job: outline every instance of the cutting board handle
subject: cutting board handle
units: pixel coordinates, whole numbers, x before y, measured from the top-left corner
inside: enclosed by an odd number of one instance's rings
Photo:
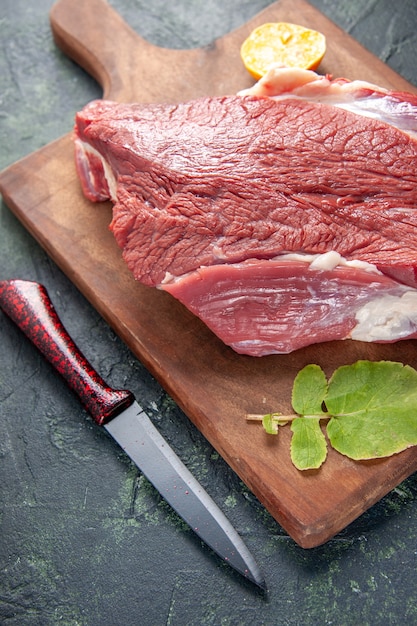
[[[104,98],[122,101],[133,101],[137,92],[133,77],[137,82],[138,66],[146,64],[146,58],[152,56],[152,52],[156,47],[142,39],[105,0],[59,0],[50,10],[50,23],[55,43],[66,55],[77,63],[96,79],[102,88]]]
[[[177,102],[201,96],[234,93],[253,84],[253,80],[243,68],[239,54],[240,46],[250,30],[260,21],[272,21],[281,2],[274,3],[247,23],[219,38],[204,48],[180,49],[163,48],[152,44],[135,32],[105,0],[58,0],[50,12],[50,23],[55,42],[62,51],[95,78],[102,88],[104,98],[124,102]]]

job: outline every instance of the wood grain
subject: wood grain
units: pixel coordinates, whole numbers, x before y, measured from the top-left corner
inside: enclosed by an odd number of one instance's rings
[[[111,217],[111,204],[93,205],[82,196],[74,167],[71,135],[67,135],[0,172],[0,188],[6,202],[25,226],[184,410],[188,416],[296,542],[307,549],[328,540],[409,475],[417,469],[417,455],[414,447],[390,459],[356,463],[331,450],[322,470],[300,473],[291,465],[289,454],[290,431],[285,429],[279,438],[267,437],[259,425],[245,422],[245,414],[290,410],[291,387],[295,374],[307,363],[319,363],[329,375],[336,367],[361,359],[391,359],[417,366],[414,341],[406,341],[393,345],[380,346],[347,341],[312,346],[289,355],[255,358],[238,355],[224,345],[197,319],[169,295],[136,283],[122,261],[119,250],[108,228]],[[292,21],[321,30],[327,37],[329,49],[319,71],[339,76],[364,79],[398,90],[417,91],[316,10],[303,0],[279,0],[241,27],[204,48],[188,50],[171,50],[156,47],[143,39],[129,27],[104,0],[60,0],[51,11],[51,24],[56,44],[95,77],[103,87],[104,96],[115,100],[148,102],[167,101],[175,102],[200,96],[233,93],[251,84],[251,79],[242,66],[239,56],[240,43],[255,26],[267,21]]]

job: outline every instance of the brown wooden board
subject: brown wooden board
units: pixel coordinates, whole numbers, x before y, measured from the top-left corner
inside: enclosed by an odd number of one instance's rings
[[[417,456],[415,447],[386,460],[354,462],[331,450],[323,467],[319,471],[298,472],[290,462],[290,430],[284,428],[279,438],[267,436],[259,424],[245,422],[245,413],[290,412],[291,387],[296,373],[307,363],[319,363],[329,375],[339,366],[361,359],[390,359],[417,366],[415,342],[406,341],[391,345],[374,345],[348,341],[317,345],[286,355],[257,358],[240,356],[224,345],[197,319],[167,294],[135,283],[121,258],[120,252],[108,228],[111,217],[111,204],[93,205],[82,196],[74,167],[71,135],[67,135],[0,172],[0,188],[6,202],[29,231],[178,403],[193,422],[297,543],[306,549],[324,543],[417,469]],[[268,21],[291,21],[318,29],[327,36],[328,50],[319,71],[335,75],[367,80],[399,90],[417,91],[304,0],[279,0],[241,27],[204,48],[188,50],[172,50],[155,47],[131,30],[115,11],[102,0],[61,0],[51,10],[51,25],[57,45],[95,77],[102,86],[105,97],[122,101],[179,101],[203,95],[233,93],[253,83],[238,57],[240,44],[255,26]]]

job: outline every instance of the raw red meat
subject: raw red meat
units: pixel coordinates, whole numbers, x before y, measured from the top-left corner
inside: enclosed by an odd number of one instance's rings
[[[185,304],[191,311],[199,316],[223,341],[237,352],[258,356],[274,353],[287,353],[310,344],[350,337],[362,340],[390,341],[394,331],[397,339],[417,336],[417,290],[411,290],[388,277],[374,272],[365,266],[333,265],[324,261],[325,254],[310,260],[283,255],[273,260],[251,260],[229,265],[217,265],[201,268],[178,280],[170,282],[162,287]]]
[[[279,69],[271,73],[251,90],[235,96],[207,98],[176,105],[128,105],[102,101],[94,101],[76,116],[76,165],[86,196],[95,201],[111,198],[115,204],[111,227],[134,276],[145,284],[159,286],[171,292],[199,316],[227,343],[248,354],[286,352],[316,341],[354,336],[359,314],[385,295],[398,299],[406,292],[417,295],[417,139],[417,98],[410,94],[396,94],[362,83],[329,80],[312,72]],[[368,333],[368,340],[389,341],[413,335],[417,328],[417,313],[404,312],[401,304],[400,313],[377,334]],[[334,250],[340,267],[310,267],[311,255],[321,255]],[[338,313],[327,318],[326,329],[318,321],[323,310]],[[358,269],[349,263],[354,260],[373,265],[360,268],[361,275],[358,286]],[[308,256],[296,262],[287,254],[292,252]],[[276,287],[268,289],[264,276]],[[240,338],[238,326],[246,328]],[[294,318],[298,320],[296,339]],[[246,335],[252,326],[252,338]]]

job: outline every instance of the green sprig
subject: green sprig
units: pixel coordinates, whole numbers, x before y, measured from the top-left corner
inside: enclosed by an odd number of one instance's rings
[[[290,422],[292,431],[291,448],[291,460],[298,470],[318,469],[326,459],[328,443],[340,453],[355,460],[363,460],[390,456],[417,444],[417,371],[410,366],[395,362],[387,361],[376,362],[361,360],[353,364],[337,368],[328,382],[322,369],[317,365],[307,365],[297,375],[294,381],[292,393],[292,406],[296,414],[284,416],[277,413],[271,413],[261,417],[264,430],[270,435],[277,435],[280,427]],[[323,419],[327,421],[326,427],[322,428]],[[254,415],[248,419],[257,419]]]

